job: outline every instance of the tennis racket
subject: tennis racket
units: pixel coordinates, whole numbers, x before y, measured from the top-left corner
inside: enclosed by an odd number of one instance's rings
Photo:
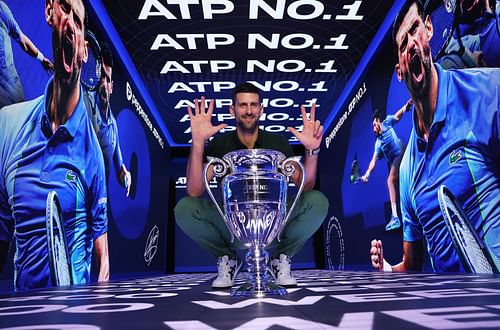
[[[456,27],[459,8],[457,4],[457,0],[427,0],[424,6],[426,14],[427,12],[430,16],[434,31],[433,36],[430,41],[431,50],[435,61],[446,54],[446,49],[454,33]]]
[[[52,285],[57,286],[72,285],[71,267],[67,244],[63,218],[61,206],[59,200],[55,191],[51,191],[47,196],[46,205],[46,224],[50,269],[50,274]]]
[[[88,46],[88,57],[87,61],[82,64],[81,80],[82,85],[89,91],[94,91],[97,87],[99,83],[101,77],[102,61],[101,54],[101,50],[98,42],[95,36],[91,31],[87,31],[86,39]]]
[[[362,176],[361,171],[358,160],[356,155],[355,158],[352,163],[351,166],[350,183],[352,184],[356,184],[363,181],[362,180],[361,178]]]
[[[474,273],[499,273],[488,251],[485,247],[483,240],[479,236],[471,224],[463,209],[449,189],[445,185],[441,185],[438,191],[438,199],[442,214],[446,225],[464,268],[467,272]]]

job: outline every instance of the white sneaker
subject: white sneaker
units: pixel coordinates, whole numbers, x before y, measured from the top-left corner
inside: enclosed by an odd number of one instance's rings
[[[216,279],[212,283],[212,288],[230,288],[234,284],[234,280],[239,270],[236,260],[231,260],[226,254],[218,259],[217,265],[218,271],[218,275]]]
[[[291,262],[289,257],[284,254],[280,254],[279,259],[272,259],[270,268],[272,276],[275,278],[277,285],[286,286],[297,286],[297,281],[291,274]]]

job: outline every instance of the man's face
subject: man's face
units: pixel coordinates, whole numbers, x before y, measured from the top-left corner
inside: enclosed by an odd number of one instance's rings
[[[429,41],[432,36],[432,25],[428,16],[424,22],[418,13],[417,5],[413,3],[403,20],[396,35],[396,41],[398,56],[398,64],[395,65],[399,80],[404,80],[412,96],[420,97],[429,91],[430,85],[432,61]]]
[[[84,38],[84,25],[85,9],[82,0],[46,0],[46,18],[48,23],[52,28],[52,40],[54,55],[55,78],[59,80],[63,85],[74,86],[79,82],[82,62],[87,60],[87,53],[86,42]]]
[[[238,93],[235,97],[235,104],[231,106],[231,112],[235,117],[237,127],[252,132],[259,128],[258,127],[259,118],[263,110],[259,97],[258,93]]]
[[[106,110],[108,109],[110,97],[112,93],[113,84],[112,79],[112,67],[109,66],[103,63],[102,67],[102,71],[100,80],[99,89],[99,96],[101,104],[104,108]]]
[[[378,118],[374,118],[373,121],[373,130],[375,135],[380,135],[382,133],[382,129],[380,119]]]

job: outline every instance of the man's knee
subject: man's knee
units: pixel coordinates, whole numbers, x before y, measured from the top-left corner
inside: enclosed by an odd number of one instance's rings
[[[312,209],[317,214],[325,218],[327,214],[329,206],[329,201],[327,197],[321,192],[317,190],[311,190],[303,193],[304,201],[308,207]]]
[[[396,173],[390,173],[387,179],[388,186],[389,185],[395,186],[396,184],[399,180],[399,175]]]
[[[176,223],[180,225],[185,221],[192,218],[200,203],[199,198],[187,196],[180,199],[176,205],[174,209],[174,214]]]

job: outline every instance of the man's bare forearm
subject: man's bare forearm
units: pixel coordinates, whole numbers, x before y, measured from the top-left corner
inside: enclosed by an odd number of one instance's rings
[[[109,281],[110,269],[109,259],[108,240],[107,233],[105,233],[100,236],[94,241],[94,247],[97,260],[97,264],[99,268],[98,282]]]
[[[392,266],[392,270],[396,272],[413,271],[423,271],[423,257],[424,251],[423,240],[416,240],[418,241],[411,242],[403,241],[403,260],[396,265]]]
[[[187,192],[189,196],[194,197],[199,197],[204,193],[205,189],[203,178],[204,145],[203,143],[199,142],[193,142],[191,147],[186,170],[187,184]]]
[[[308,191],[314,188],[316,181],[317,176],[318,160],[319,156],[317,155],[306,155],[304,161],[305,174],[306,174],[304,186],[304,191]]]

